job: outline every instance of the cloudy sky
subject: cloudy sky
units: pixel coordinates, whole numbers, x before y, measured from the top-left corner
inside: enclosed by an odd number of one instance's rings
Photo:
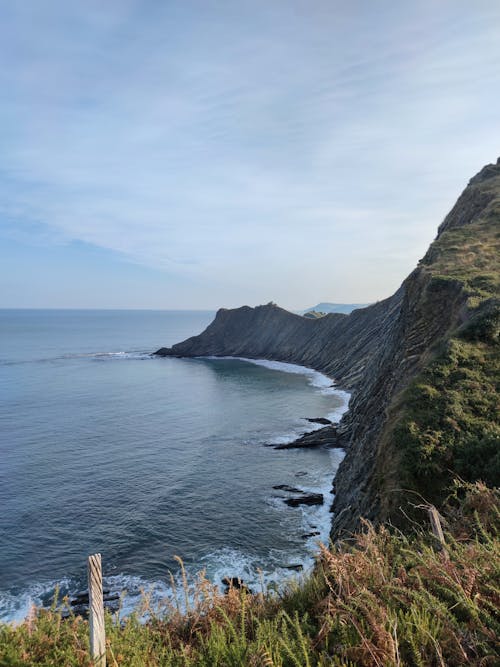
[[[306,307],[319,301],[368,302],[389,296],[422,256],[438,225],[473,173],[500,155],[500,3],[495,0],[377,0],[192,0],[0,0],[0,307],[216,308],[275,301],[287,308]]]

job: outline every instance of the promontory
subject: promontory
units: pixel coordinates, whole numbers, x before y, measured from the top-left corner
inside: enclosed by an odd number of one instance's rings
[[[335,480],[332,535],[336,538],[356,530],[362,516],[376,523],[390,520],[397,524],[413,513],[421,500],[439,504],[449,491],[453,477],[497,485],[500,480],[500,430],[498,419],[499,354],[500,160],[486,166],[473,177],[439,228],[436,238],[421,261],[391,297],[348,314],[333,313],[319,318],[306,318],[270,304],[253,308],[221,309],[204,332],[168,348],[160,348],[155,354],[166,356],[233,356],[268,359],[300,364],[328,374],[338,387],[352,392],[349,409],[339,425],[338,434],[346,453]]]

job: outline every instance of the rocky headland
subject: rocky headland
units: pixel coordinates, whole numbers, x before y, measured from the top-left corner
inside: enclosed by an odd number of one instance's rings
[[[270,304],[253,308],[221,309],[204,332],[168,348],[158,349],[156,355],[185,357],[208,356],[230,356],[267,359],[304,365],[328,375],[338,387],[352,393],[349,409],[339,424],[303,436],[313,441],[325,436],[325,445],[343,447],[347,452],[336,476],[332,534],[335,538],[357,529],[361,516],[375,522],[397,519],[411,510],[419,493],[431,500],[442,497],[452,472],[472,480],[497,477],[498,466],[488,470],[489,460],[479,460],[472,468],[455,457],[468,451],[473,458],[488,457],[500,434],[495,428],[490,405],[486,408],[462,402],[454,413],[451,407],[455,383],[460,389],[472,372],[485,391],[498,372],[498,270],[500,219],[500,157],[496,164],[486,165],[470,182],[444,221],[424,258],[391,297],[348,314],[332,313],[319,318],[306,318]],[[467,435],[463,420],[474,424],[474,441]],[[448,398],[441,412],[432,412],[444,395]],[[477,421],[478,409],[487,412]]]

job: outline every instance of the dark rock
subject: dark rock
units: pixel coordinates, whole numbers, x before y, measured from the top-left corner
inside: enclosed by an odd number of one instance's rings
[[[306,476],[308,473],[304,471],[300,471],[295,473],[295,477],[299,477]]]
[[[83,601],[88,604],[89,599],[89,595],[87,590],[83,591],[81,591],[72,596],[71,597],[71,604],[76,603],[74,604],[82,603]],[[110,589],[103,589],[103,597],[110,595]]]
[[[322,446],[334,448],[336,447],[343,448],[343,444],[340,444],[337,434],[337,427],[333,425],[330,425],[318,430],[306,433],[294,441],[289,443],[274,445],[274,448],[278,450],[283,450],[301,448],[313,448]]]
[[[71,607],[71,612],[67,609],[63,609],[61,612],[61,617],[64,619],[68,618],[73,615],[75,616],[79,616],[85,619],[88,617],[88,604],[84,604],[80,605],[76,605]]]
[[[311,423],[316,423],[324,425],[330,425],[334,422],[326,418],[320,417],[316,418],[302,418]]]
[[[289,564],[287,565],[283,565],[281,566],[284,570],[285,569],[296,571],[301,571],[304,569],[302,564]]]
[[[222,582],[226,589],[226,594],[231,588],[239,590],[247,592],[246,593],[251,595],[252,593],[251,589],[247,587],[243,580],[238,577],[222,577]]]
[[[295,487],[284,484],[280,484],[282,485],[276,485],[272,487],[275,490],[279,490],[286,491],[292,493],[303,493],[303,491],[302,490]]]
[[[112,601],[106,602],[105,603],[105,609],[111,613],[114,613],[118,611],[120,607],[120,603],[118,598],[118,600],[111,602]]]
[[[63,618],[67,618],[72,615],[88,618],[89,598],[88,591],[83,591],[76,594],[70,599],[69,603],[71,610],[65,609],[62,610],[61,615]],[[103,589],[103,601],[105,609],[113,613],[119,610],[120,595],[117,593],[111,593],[109,589]]]
[[[284,501],[286,504],[292,507],[296,507],[300,505],[322,505],[324,501],[323,494],[317,493],[304,494],[302,496],[286,499]]]
[[[320,535],[320,531],[313,531],[313,532],[302,534],[301,537],[303,539],[308,539],[311,537],[317,536]]]
[[[85,595],[81,595],[75,598],[70,600],[70,605],[73,606],[77,606],[83,604],[89,605],[89,599],[88,594]]]

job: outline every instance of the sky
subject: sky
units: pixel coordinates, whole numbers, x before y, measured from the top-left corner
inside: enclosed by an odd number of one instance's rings
[[[500,3],[495,0],[377,0],[198,0],[22,0],[0,0],[0,307],[107,308],[214,308],[274,302],[294,310],[320,302],[367,303],[390,296],[423,255],[444,216],[474,173],[500,156]]]

